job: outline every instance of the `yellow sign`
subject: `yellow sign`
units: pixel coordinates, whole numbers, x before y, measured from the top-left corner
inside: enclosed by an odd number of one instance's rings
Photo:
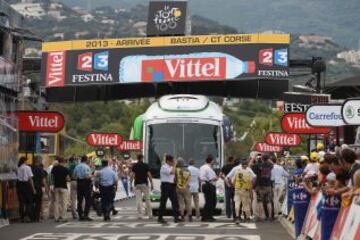
[[[147,47],[160,47],[183,46],[217,45],[251,44],[271,43],[286,44],[290,44],[290,35],[286,34],[232,34],[230,35],[212,35],[190,36],[170,37],[132,38],[110,39],[84,40],[65,41],[57,42],[49,42],[43,43],[42,48],[43,52],[75,50],[98,49],[126,48]]]

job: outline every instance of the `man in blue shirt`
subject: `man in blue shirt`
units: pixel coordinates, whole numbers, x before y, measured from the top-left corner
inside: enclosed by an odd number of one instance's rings
[[[106,160],[102,160],[102,167],[103,167],[100,171],[96,171],[95,176],[99,176],[99,186],[101,198],[102,212],[103,210],[104,221],[109,221],[110,219],[110,212],[113,208],[113,205],[114,193],[116,190],[118,180],[117,175],[112,169],[112,168],[108,166],[108,161]]]
[[[87,165],[88,159],[86,155],[84,155],[81,159],[81,163],[75,167],[73,174],[73,179],[74,177],[77,181],[77,198],[78,202],[77,206],[78,216],[80,221],[92,221],[92,219],[88,216],[90,209],[92,200],[91,199],[92,186],[91,175],[91,170],[89,166]],[[83,201],[85,198],[85,207],[83,210]]]

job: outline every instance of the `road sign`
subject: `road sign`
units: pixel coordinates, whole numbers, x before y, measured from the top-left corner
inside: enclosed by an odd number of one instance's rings
[[[257,142],[255,146],[255,150],[259,152],[281,152],[283,151],[283,147],[279,146],[269,145],[267,143],[263,142]]]
[[[305,113],[306,117],[306,121],[310,126],[315,127],[336,127],[345,125],[345,122],[343,120],[341,112],[342,105],[338,104],[339,105],[331,104],[317,104],[309,107]]]
[[[143,143],[142,141],[132,140],[126,140],[124,141],[116,148],[120,151],[139,151],[143,149]]]
[[[332,130],[329,128],[316,128],[309,126],[306,122],[305,117],[305,113],[287,113],[289,114],[284,114],[281,120],[281,126],[283,131],[287,133],[306,134],[326,134],[330,132]]]
[[[122,142],[122,136],[118,134],[114,133],[97,133],[93,132],[95,133],[90,133],[87,137],[87,143],[92,146],[119,146]]]
[[[282,146],[286,146],[291,147],[298,146],[301,142],[302,140],[300,136],[296,134],[281,133],[273,132],[268,132],[266,138],[266,143],[270,145]]]
[[[32,132],[44,132],[55,133],[61,131],[64,125],[64,117],[61,113],[57,112],[47,112],[25,111],[18,111],[20,112],[16,112],[17,118],[18,116],[19,126],[19,130],[21,131]]]
[[[360,125],[360,99],[347,99],[342,106],[342,111],[341,109],[343,119],[346,124],[351,125]]]

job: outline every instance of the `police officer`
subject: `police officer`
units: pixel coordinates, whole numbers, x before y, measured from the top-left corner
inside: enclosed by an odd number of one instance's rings
[[[92,220],[88,215],[90,210],[91,204],[91,190],[92,192],[91,170],[89,166],[87,165],[88,159],[86,155],[84,155],[81,159],[81,163],[75,167],[74,171],[73,176],[77,181],[77,198],[78,202],[77,206],[78,216],[80,221],[92,221]],[[83,210],[83,201],[85,197],[85,207]]]
[[[179,205],[176,191],[175,176],[177,163],[171,155],[166,155],[165,160],[165,164],[163,164],[160,170],[161,192],[160,205],[159,209],[158,222],[161,223],[166,223],[166,222],[163,218],[164,211],[166,207],[166,203],[169,197],[171,202],[173,211],[174,221],[175,223],[183,221],[179,218]]]
[[[108,164],[108,160],[102,160],[102,166],[103,168],[99,171],[95,171],[95,176],[99,176],[99,187],[101,198],[102,211],[103,213],[104,221],[109,221],[110,219],[110,212],[113,208],[114,192],[116,191],[118,178],[117,179],[117,175]]]
[[[200,179],[202,183],[202,191],[204,195],[205,199],[205,203],[202,215],[202,219],[201,220],[205,222],[211,222],[215,221],[214,217],[213,216],[215,211],[216,205],[216,182],[218,178],[215,172],[212,167],[214,161],[213,157],[210,155],[206,157],[206,162],[200,169]]]

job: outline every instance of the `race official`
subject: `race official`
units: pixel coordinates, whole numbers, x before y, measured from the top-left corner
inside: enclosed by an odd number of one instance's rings
[[[74,171],[73,176],[77,181],[77,201],[78,199],[77,205],[78,217],[80,221],[92,221],[92,219],[88,216],[90,209],[92,200],[91,199],[92,184],[91,177],[91,170],[89,166],[87,165],[88,159],[86,155],[84,155],[81,159],[81,163],[75,167]],[[85,198],[85,208],[83,208],[83,201]]]
[[[175,223],[183,221],[179,218],[179,205],[176,191],[175,176],[177,163],[171,155],[166,155],[165,160],[165,164],[163,164],[160,170],[161,192],[160,204],[159,211],[158,222],[163,224],[167,222],[163,219],[164,212],[166,207],[166,203],[169,198],[170,200],[172,205],[174,221]]]
[[[202,183],[202,191],[204,195],[205,199],[205,203],[204,208],[202,214],[202,218],[201,220],[205,222],[211,222],[215,221],[214,214],[216,206],[216,183],[218,179],[218,178],[215,172],[212,167],[214,161],[213,157],[210,155],[206,158],[206,162],[200,169],[200,179]]]
[[[102,160],[102,167],[104,167],[100,170],[95,172],[95,176],[99,176],[99,187],[101,198],[101,203],[104,220],[105,221],[109,221],[110,219],[110,213],[113,208],[114,192],[116,192],[117,185],[118,179],[117,175],[108,164],[108,160]]]

